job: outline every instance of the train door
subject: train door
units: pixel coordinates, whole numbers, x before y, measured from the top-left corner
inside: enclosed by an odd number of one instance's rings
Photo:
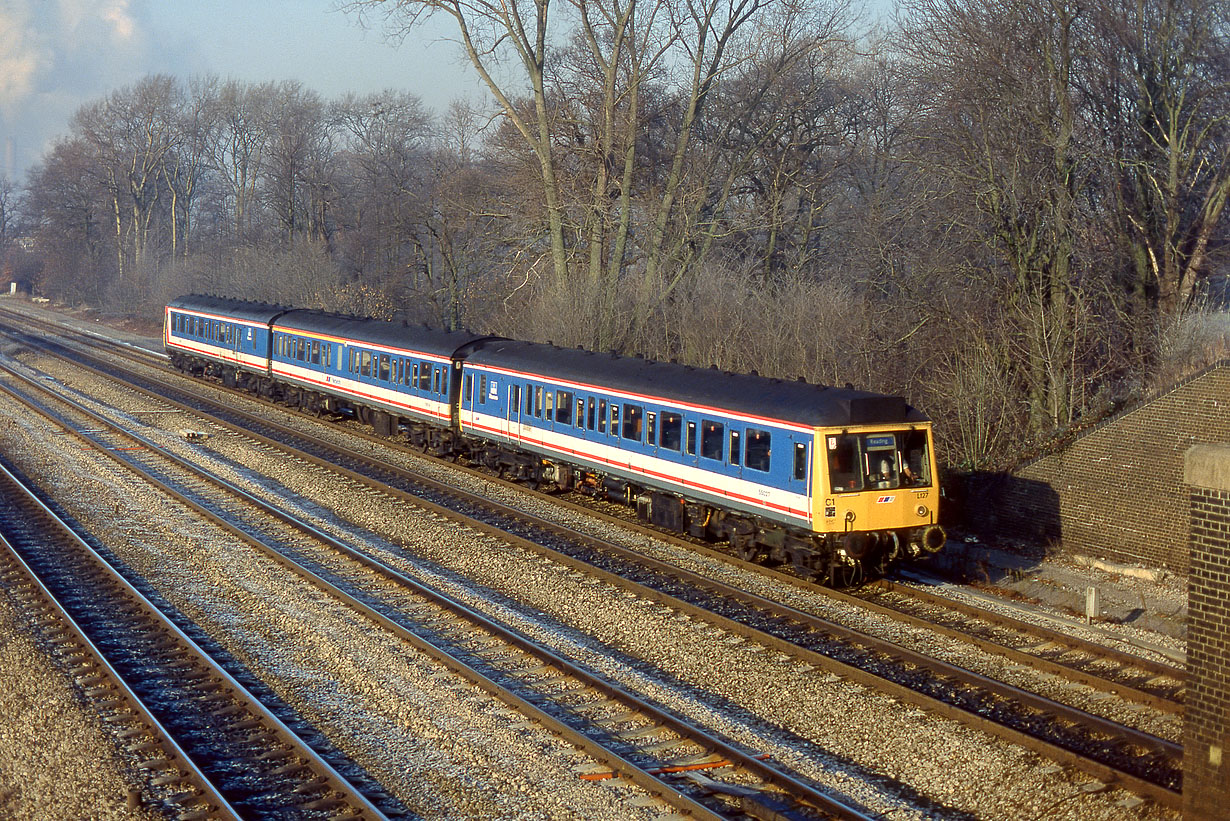
[[[682,461],[684,465],[695,468],[699,466],[699,418],[684,416],[682,421],[683,433],[682,449],[683,457]]]
[[[652,458],[657,458],[659,445],[658,438],[658,422],[659,412],[656,410],[647,410],[645,414],[645,441],[644,443],[647,455]]]
[[[813,458],[816,463],[816,470],[819,466],[819,460],[824,454],[813,454],[813,447],[816,437],[802,432],[791,432],[788,442],[787,488],[792,492],[812,498],[810,490],[813,473]],[[807,516],[814,519],[815,513],[809,507]]]
[[[515,443],[521,443],[521,399],[524,387],[518,383],[509,383],[506,397],[505,434],[509,440]]]
[[[743,430],[731,425],[728,429],[727,454],[727,474],[736,479],[743,479]]]
[[[450,417],[450,427],[455,431],[460,431],[463,378],[461,361],[455,361],[451,364],[452,378],[448,379],[448,402]],[[398,360],[399,364],[396,380],[399,384],[404,382],[404,360]]]

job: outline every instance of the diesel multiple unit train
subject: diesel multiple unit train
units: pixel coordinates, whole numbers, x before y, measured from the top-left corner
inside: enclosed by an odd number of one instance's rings
[[[939,551],[946,539],[937,521],[939,497],[930,421],[902,398],[512,340],[207,296],[185,296],[166,307],[164,343],[175,368],[308,410],[352,416],[385,435],[401,434],[426,451],[478,463],[505,476],[551,489],[573,490],[633,504],[640,517],[659,526],[710,539],[725,540],[743,558],[792,563],[800,573],[835,584],[846,584],[896,561]]]

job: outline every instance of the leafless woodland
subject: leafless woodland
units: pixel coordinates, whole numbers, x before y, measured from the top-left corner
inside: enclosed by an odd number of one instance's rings
[[[450,19],[459,52],[490,95],[435,114],[404,89],[328,101],[297,82],[246,84],[210,77],[151,76],[84,106],[22,186],[0,180],[0,240],[8,275],[61,302],[153,318],[168,296],[207,292],[455,327],[901,394],[935,417],[947,465],[996,468],[1043,447],[1047,441],[1224,354],[1230,157],[1230,5],[1206,0],[908,0],[875,26],[844,0],[533,0],[354,0],[340,4],[354,19],[413,45],[417,26],[430,15]]]

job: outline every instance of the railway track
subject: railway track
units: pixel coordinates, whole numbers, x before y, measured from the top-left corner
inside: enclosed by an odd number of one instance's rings
[[[81,436],[154,485],[419,650],[593,756],[597,763],[580,777],[593,780],[618,777],[639,785],[667,805],[692,817],[718,819],[742,814],[754,817],[863,819],[869,817],[751,753],[667,712],[361,552],[161,448],[147,437],[116,427],[115,422],[39,385],[37,381],[7,370],[31,389],[68,405],[92,427]],[[83,430],[82,421],[63,418],[24,393],[13,393],[31,409],[72,430]]]
[[[920,586],[879,579],[852,590],[838,590],[815,584],[790,572],[748,562],[717,546],[659,531],[636,520],[628,509],[604,502],[594,513],[647,536],[677,544],[721,562],[840,604],[863,609],[900,623],[935,632],[1007,660],[1172,716],[1182,714],[1187,676],[1185,669],[1076,636],[1071,630],[1054,629],[930,591]],[[553,498],[554,503],[581,512],[593,512],[595,505]]]
[[[102,554],[49,507],[17,474],[0,464],[1,573],[6,587],[17,590],[58,656],[69,661],[75,681],[128,752],[137,757],[136,767],[149,775],[141,802],[179,818],[236,818],[275,814],[298,818],[385,818],[383,813],[254,696],[217,661],[109,564]]]
[[[1117,781],[1164,804],[1173,805],[1178,788],[1178,745],[1115,724],[928,659],[806,614],[703,580],[688,577],[685,584],[694,585],[690,603],[664,591],[677,592],[682,576],[673,569],[659,564],[648,571],[661,577],[655,582],[644,579],[644,558],[620,555],[614,568],[605,570],[611,578],[642,573],[641,582],[654,590],[640,593],[686,610],[689,605],[698,616],[714,619],[712,612],[723,613],[721,626],[796,655],[829,670],[1004,737],[1110,781]],[[389,485],[413,496],[457,495],[447,487],[422,490],[422,480],[354,452],[340,456],[332,446],[306,442],[301,432],[276,431],[280,446],[287,446],[287,437],[294,437],[299,458],[326,466],[342,461],[351,464],[351,478],[373,486]],[[596,554],[609,556],[619,551],[590,541],[572,561],[599,567],[608,559],[595,559]],[[536,522],[531,527],[556,534],[532,541],[586,540],[548,523]],[[525,531],[526,521],[515,511],[503,511],[506,530]],[[269,430],[267,420],[236,421],[233,415],[230,423],[248,427],[256,423]],[[930,670],[931,683],[915,681],[918,668]],[[460,507],[491,506],[481,500],[466,500]],[[1106,690],[1124,689],[1122,683],[1108,682]],[[189,398],[189,405],[203,413],[198,400]]]

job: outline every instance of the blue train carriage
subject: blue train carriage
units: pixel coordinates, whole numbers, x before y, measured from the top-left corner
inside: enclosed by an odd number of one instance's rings
[[[485,344],[465,361],[460,417],[462,433],[486,443],[477,455],[487,466],[517,478],[634,503],[641,517],[661,526],[712,539],[726,539],[743,558],[790,562],[807,575],[844,584],[866,569],[943,545],[943,532],[935,525],[937,492],[929,422],[900,398],[513,341]],[[843,474],[841,492],[834,492],[830,475],[839,456],[864,465],[889,459],[898,478],[873,482],[861,476],[853,486]],[[905,471],[918,483],[903,490]]]
[[[287,309],[270,304],[196,295],[179,298],[169,303],[165,311],[164,346],[174,367],[194,375],[218,377],[230,386],[248,387],[261,379],[268,379],[270,344],[270,324]]]
[[[347,413],[372,426],[379,435],[392,435],[403,429],[413,444],[440,454],[452,453],[456,446],[456,398],[460,391],[459,362],[474,345],[485,337],[467,333],[441,331],[395,322],[348,317],[307,310],[291,310],[277,318],[273,326],[271,376],[280,387],[280,401],[315,412]]]

